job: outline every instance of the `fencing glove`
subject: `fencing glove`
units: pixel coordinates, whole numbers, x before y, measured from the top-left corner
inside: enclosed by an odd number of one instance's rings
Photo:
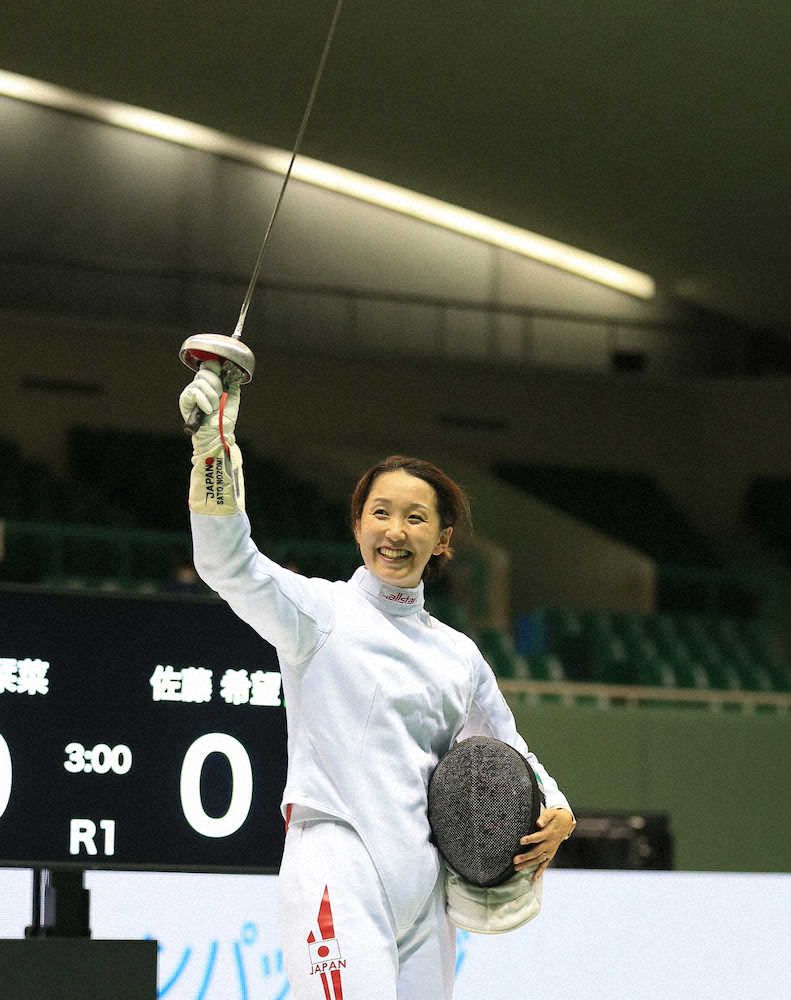
[[[240,388],[238,381],[229,380],[224,384],[220,376],[221,366],[219,361],[205,361],[179,397],[179,408],[185,421],[196,405],[205,416],[196,433],[192,434],[193,450],[189,492],[189,507],[195,514],[229,515],[244,510],[245,502],[241,452],[236,443],[235,426],[239,408]]]

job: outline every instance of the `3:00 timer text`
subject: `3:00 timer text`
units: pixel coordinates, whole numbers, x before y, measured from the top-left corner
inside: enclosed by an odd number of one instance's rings
[[[68,758],[63,765],[66,770],[71,773],[89,773],[94,772],[100,774],[111,772],[121,775],[128,773],[132,766],[132,750],[127,746],[122,744],[111,747],[103,743],[99,743],[88,749],[78,742],[70,742],[66,746],[64,751]]]

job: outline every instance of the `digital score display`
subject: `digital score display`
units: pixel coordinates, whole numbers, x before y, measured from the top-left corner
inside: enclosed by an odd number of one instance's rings
[[[284,827],[279,808],[286,770],[286,727],[276,652],[222,602],[208,598],[130,596],[0,589],[0,866],[26,866],[241,872],[277,872],[282,852]]]

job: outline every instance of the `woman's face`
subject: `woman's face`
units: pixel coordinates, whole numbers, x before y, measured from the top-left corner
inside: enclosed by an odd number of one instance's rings
[[[448,549],[452,528],[441,529],[434,488],[429,483],[402,470],[382,473],[374,479],[354,531],[366,568],[382,581],[399,587],[417,587],[425,567],[432,555],[439,555]]]

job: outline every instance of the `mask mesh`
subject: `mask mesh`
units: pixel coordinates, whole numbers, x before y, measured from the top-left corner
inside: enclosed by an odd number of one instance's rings
[[[500,884],[514,873],[513,858],[520,850],[519,838],[534,831],[543,797],[532,769],[522,755],[507,744],[493,738],[477,736],[458,742],[438,764],[429,782],[428,802],[429,820],[437,847],[448,864],[465,879],[477,886],[486,887]]]

